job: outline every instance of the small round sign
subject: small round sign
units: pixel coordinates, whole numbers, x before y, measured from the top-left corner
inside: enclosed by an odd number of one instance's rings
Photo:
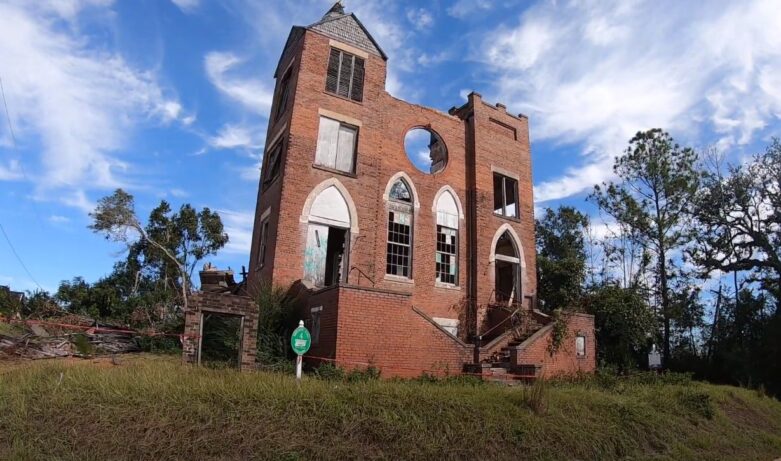
[[[291,346],[294,352],[299,356],[304,354],[310,349],[311,343],[311,336],[308,330],[303,326],[298,326],[294,331],[291,337]]]

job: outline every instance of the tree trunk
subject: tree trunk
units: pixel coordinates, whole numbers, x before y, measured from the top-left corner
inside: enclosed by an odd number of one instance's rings
[[[659,273],[661,289],[661,308],[663,319],[663,326],[664,330],[663,335],[663,368],[667,369],[670,357],[670,321],[669,302],[668,283],[666,269],[666,252],[661,242],[660,241],[659,268]]]

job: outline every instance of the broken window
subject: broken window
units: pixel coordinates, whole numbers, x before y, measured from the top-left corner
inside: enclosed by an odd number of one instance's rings
[[[457,285],[458,275],[458,237],[459,213],[454,196],[448,191],[443,191],[439,197],[436,204],[437,234],[435,261],[436,271],[436,280],[446,284]]]
[[[494,172],[493,180],[494,192],[494,209],[495,213],[501,215],[509,217],[518,217],[518,193],[517,180]]]
[[[266,252],[267,248],[267,244],[269,225],[269,218],[267,217],[260,223],[260,236],[258,254],[258,265],[261,269],[265,264]]]
[[[279,140],[267,153],[268,158],[266,165],[266,169],[264,181],[264,185],[273,181],[279,174],[281,163],[282,152],[284,144],[282,140]]]
[[[519,253],[513,238],[508,231],[505,231],[498,240],[494,250],[495,280],[495,300],[500,303],[512,304],[520,301],[521,287],[521,267]]]
[[[309,213],[309,221],[304,261],[304,279],[319,287],[334,285],[347,280],[347,259],[349,255],[348,247],[349,243],[350,213],[346,202],[341,192],[334,186],[330,186],[318,194],[314,200]]]
[[[364,74],[364,59],[338,49],[332,48],[330,52],[326,80],[326,91],[358,102],[362,101],[363,94]]]
[[[336,170],[348,173],[354,173],[354,164],[355,150],[357,142],[357,127],[350,125],[325,117],[320,117],[320,122],[317,147],[316,152],[315,164]]]
[[[388,231],[386,262],[386,274],[404,277],[411,277],[411,271],[412,207],[412,195],[409,187],[404,180],[398,179],[392,186],[389,194]]]
[[[287,108],[288,103],[291,89],[291,82],[292,68],[287,71],[280,84],[279,91],[277,99],[276,112],[275,120],[278,120]]]
[[[437,280],[443,283],[455,285],[457,278],[457,230],[443,226],[437,225],[436,263],[436,274]]]
[[[585,357],[586,355],[586,339],[584,335],[580,334],[576,336],[576,356],[579,357]]]

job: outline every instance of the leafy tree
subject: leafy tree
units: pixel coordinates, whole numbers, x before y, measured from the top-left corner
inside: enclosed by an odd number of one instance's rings
[[[694,213],[699,225],[696,244],[690,251],[695,263],[702,267],[706,274],[715,271],[748,273],[748,281],[757,283],[775,298],[777,309],[781,306],[781,142],[775,138],[766,151],[745,165],[729,167],[728,173],[724,175],[716,168],[704,175],[703,186],[697,196]]]
[[[669,134],[659,129],[653,129],[645,132],[639,132],[629,141],[629,145],[624,154],[616,159],[614,167],[618,182],[608,182],[596,186],[590,199],[618,223],[630,229],[633,236],[653,258],[652,271],[656,280],[654,294],[659,306],[663,324],[663,354],[666,364],[670,357],[671,323],[673,319],[673,304],[670,287],[675,263],[673,256],[687,244],[692,236],[688,218],[692,201],[699,183],[699,173],[696,169],[697,155],[692,149],[680,147]]]
[[[162,285],[162,291],[180,292],[180,300],[185,310],[188,306],[189,280],[195,265],[204,257],[215,253],[228,242],[228,236],[223,231],[223,226],[219,215],[206,208],[197,213],[189,204],[183,205],[177,213],[173,213],[169,204],[164,200],[152,212],[145,227],[136,216],[133,196],[118,188],[112,195],[102,198],[91,216],[94,222],[89,226],[94,232],[104,234],[107,239],[126,243],[129,249],[128,258],[125,269],[135,273],[134,293],[143,279]]]
[[[615,366],[622,372],[636,367],[641,361],[649,341],[655,330],[655,321],[642,293],[636,288],[623,288],[614,284],[606,284],[598,287],[592,287],[584,302],[585,311],[595,316],[595,322],[598,360],[601,364]]]
[[[22,306],[21,312],[24,317],[41,319],[58,316],[63,313],[61,309],[54,299],[48,292],[41,290],[36,290],[36,291],[28,293]]]
[[[556,309],[574,309],[579,303],[582,296],[586,273],[586,258],[584,232],[589,222],[588,217],[571,207],[562,207],[555,211],[547,207],[542,218],[536,221],[538,295],[545,309],[552,312]]]

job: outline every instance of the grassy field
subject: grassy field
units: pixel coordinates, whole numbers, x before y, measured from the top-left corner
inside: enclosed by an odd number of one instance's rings
[[[54,361],[0,366],[0,459],[199,459],[578,459],[771,460],[781,457],[781,402],[744,389],[683,381],[663,382],[647,378],[623,381],[609,380],[513,387],[465,382],[377,381],[352,382],[305,379],[299,387],[289,375],[199,369],[182,365],[173,357],[139,356],[118,362]]]

